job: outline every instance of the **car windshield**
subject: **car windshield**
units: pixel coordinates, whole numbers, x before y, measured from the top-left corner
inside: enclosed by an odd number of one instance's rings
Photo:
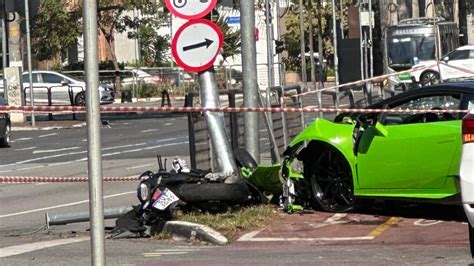
[[[414,63],[415,56],[419,61],[426,60],[431,60],[435,59],[435,41],[433,35],[403,35],[397,36],[389,37],[388,42],[388,48],[389,66],[392,67],[402,66],[411,67]]]

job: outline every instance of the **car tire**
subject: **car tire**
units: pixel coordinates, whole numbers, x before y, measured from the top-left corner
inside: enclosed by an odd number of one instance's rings
[[[0,146],[3,147],[9,147],[10,145],[11,129],[11,127],[9,123],[6,127],[6,129],[4,137],[0,138]]]
[[[316,159],[309,159],[304,163],[305,169],[305,173],[310,173],[307,177],[310,185],[311,195],[311,203],[314,208],[329,212],[339,213],[352,211],[354,208],[355,202],[352,173],[348,162],[340,152],[333,148],[325,148],[322,152]]]
[[[85,94],[84,92],[81,92],[79,93],[75,96],[74,103],[75,106],[84,106],[86,105]]]
[[[422,87],[434,85],[439,83],[440,81],[440,76],[437,72],[431,71],[426,71],[428,72],[424,72],[420,77],[420,84]]]

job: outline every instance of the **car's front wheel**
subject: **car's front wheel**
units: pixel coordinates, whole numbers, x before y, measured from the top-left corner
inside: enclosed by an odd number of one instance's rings
[[[327,148],[315,159],[308,159],[305,163],[305,172],[308,172],[309,181],[312,195],[311,196],[312,205],[317,208],[330,212],[347,212],[353,210],[355,201],[353,189],[353,179],[349,164],[341,153],[332,148]]]
[[[428,71],[424,73],[423,73],[420,78],[420,84],[422,87],[427,86],[429,86],[437,84],[440,82],[440,78],[439,74],[433,71]]]
[[[75,106],[84,106],[86,105],[85,94],[84,92],[81,92],[77,94],[75,98],[75,103],[74,101]]]
[[[0,146],[3,147],[9,147],[10,145],[11,130],[11,126],[9,125],[7,125],[5,129],[5,133],[3,138],[2,136],[0,139]]]

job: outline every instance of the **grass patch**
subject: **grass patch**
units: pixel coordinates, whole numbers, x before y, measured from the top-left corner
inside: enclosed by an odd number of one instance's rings
[[[178,213],[176,219],[177,220],[191,222],[206,225],[218,231],[227,237],[230,242],[236,239],[240,232],[258,228],[262,228],[269,224],[278,220],[279,218],[277,207],[273,205],[257,205],[249,207],[235,209],[222,213],[213,214],[209,213],[194,212],[188,213]]]

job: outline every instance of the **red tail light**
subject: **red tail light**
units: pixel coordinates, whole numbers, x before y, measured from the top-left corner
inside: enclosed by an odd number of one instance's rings
[[[474,142],[474,113],[473,115],[472,113],[467,115],[463,118],[462,129],[462,135],[463,143],[467,143]]]

